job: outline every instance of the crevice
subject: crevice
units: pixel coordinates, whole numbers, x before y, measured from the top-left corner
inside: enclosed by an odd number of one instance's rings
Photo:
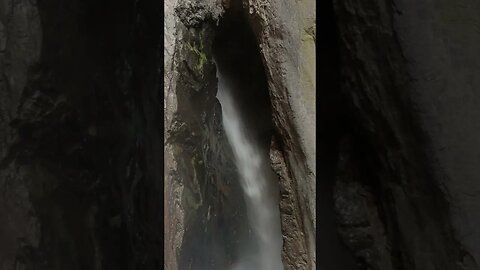
[[[222,105],[223,126],[225,130],[234,154],[234,158],[244,196],[248,219],[243,221],[248,224],[249,234],[245,239],[239,239],[239,248],[233,269],[258,269],[273,270],[282,269],[281,252],[282,237],[280,225],[278,181],[273,173],[269,160],[270,143],[273,133],[272,112],[265,69],[263,65],[258,44],[242,10],[238,5],[239,1],[232,4],[219,23],[213,45],[213,53],[218,71],[219,88],[217,96]]]
[[[242,117],[248,122],[255,137],[265,149],[263,150],[268,150],[273,131],[273,127],[271,117],[271,107],[266,76],[259,50],[255,37],[248,24],[239,10],[233,9],[229,9],[220,21],[215,40],[213,44],[213,51],[216,62],[217,68],[221,70],[223,75],[229,79],[233,85],[238,85],[238,90],[233,92],[233,97],[241,111]]]
[[[238,1],[233,3],[220,21],[213,45],[213,53],[218,70],[219,82],[219,91],[217,95],[222,105],[224,127],[234,153],[234,157],[243,191],[248,218],[249,236],[244,239],[240,239],[240,247],[237,259],[234,263],[233,269],[259,269],[272,270],[283,269],[281,256],[282,252],[282,241],[278,181],[271,167],[269,155],[273,132],[272,111],[267,81],[259,47],[253,32]],[[258,165],[252,160],[258,160]],[[243,127],[239,128],[235,123]]]

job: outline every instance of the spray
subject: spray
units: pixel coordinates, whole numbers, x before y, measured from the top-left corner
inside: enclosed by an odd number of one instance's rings
[[[271,189],[269,170],[270,168],[269,163],[261,152],[258,144],[249,132],[249,128],[241,118],[241,114],[236,105],[232,96],[233,87],[217,70],[218,84],[218,92],[217,96],[222,106],[223,125],[229,142],[232,148],[236,165],[240,175],[241,186],[243,190],[247,209],[249,225],[254,236],[255,242],[250,245],[253,248],[245,248],[239,255],[239,260],[231,270],[283,270],[281,258],[282,239],[279,209]]]

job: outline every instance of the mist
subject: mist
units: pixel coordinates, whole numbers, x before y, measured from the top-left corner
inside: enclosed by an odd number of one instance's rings
[[[222,121],[229,142],[233,151],[235,163],[239,173],[239,177],[244,194],[245,202],[247,207],[248,221],[253,236],[248,239],[254,239],[252,243],[244,243],[244,247],[240,249],[239,259],[231,270],[261,269],[266,270],[279,270],[283,269],[281,258],[282,240],[278,200],[275,196],[274,180],[267,157],[253,134],[252,128],[244,118],[233,97],[233,90],[241,91],[217,71],[218,83],[218,92],[217,96],[222,106]]]

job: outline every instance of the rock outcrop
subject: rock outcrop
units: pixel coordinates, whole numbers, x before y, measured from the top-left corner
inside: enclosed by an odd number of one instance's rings
[[[165,197],[166,207],[165,231],[166,269],[226,269],[233,263],[235,252],[241,239],[248,237],[245,208],[232,154],[221,123],[221,107],[216,97],[217,87],[216,69],[213,60],[212,47],[218,15],[215,10],[222,11],[222,7],[215,5],[214,1],[180,1],[174,6],[166,6],[166,10],[174,13],[171,26],[175,26],[175,34],[171,44],[167,42],[167,52],[170,44],[171,52],[170,65],[166,65],[165,76],[165,184],[166,190]]]

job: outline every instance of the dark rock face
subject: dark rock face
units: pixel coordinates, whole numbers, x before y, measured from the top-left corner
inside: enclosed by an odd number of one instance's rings
[[[347,138],[340,142],[337,176],[333,194],[334,194],[335,210],[337,214],[337,220],[338,232],[345,244],[354,254],[357,259],[357,269],[394,269],[392,259],[390,255],[389,244],[385,235],[385,228],[380,215],[377,198],[374,194],[379,191],[367,183],[358,181],[367,179],[370,175],[363,165],[365,165],[354,161],[361,160],[363,152],[356,149],[351,149],[356,146]]]
[[[161,223],[163,182],[160,167],[162,163],[161,119],[160,70],[160,34],[157,18],[162,6],[151,1],[104,1],[1,1],[1,42],[0,137],[0,221],[0,268],[5,269],[159,269],[163,261]]]
[[[478,71],[478,53],[468,49],[478,43],[478,33],[468,28],[458,28],[449,22],[469,16],[472,10],[480,11],[479,5],[466,1],[468,10],[451,3],[425,3],[419,6],[400,1],[335,1],[335,15],[339,34],[341,85],[345,108],[350,114],[349,126],[344,134],[354,138],[351,149],[339,151],[339,158],[349,162],[340,162],[335,194],[340,234],[359,262],[362,269],[479,269],[476,260],[478,256],[478,219],[473,210],[480,206],[476,196],[467,197],[461,194],[467,187],[475,193],[479,186],[470,181],[478,171],[471,163],[471,158],[478,150],[476,137],[479,131],[472,119],[480,114],[474,105],[461,105],[454,100],[480,84],[468,75]],[[461,57],[470,54],[469,60],[462,58],[467,67],[458,72],[455,61],[436,61],[436,57]],[[463,143],[458,133],[464,133],[470,146]],[[459,51],[458,46],[467,48],[468,53]],[[453,115],[469,115],[464,119]],[[475,25],[477,19],[469,22]],[[377,235],[372,231],[385,233]],[[460,158],[453,162],[452,157]],[[360,168],[361,173],[354,173]],[[352,204],[358,205],[354,210]],[[345,170],[349,172],[345,178]]]
[[[351,249],[347,248],[347,244],[341,238],[339,232],[339,223],[335,220],[338,213],[335,206],[334,195],[335,185],[337,181],[340,144],[342,136],[347,132],[350,125],[348,111],[345,107],[346,99],[340,92],[340,70],[337,26],[337,22],[333,7],[333,2],[323,1],[318,9],[318,31],[321,35],[324,42],[319,42],[316,49],[318,57],[323,61],[317,61],[316,69],[322,86],[316,89],[318,97],[316,137],[319,150],[317,154],[318,165],[317,200],[317,214],[321,219],[317,226],[317,264],[320,269],[339,269],[352,270],[357,268]]]

